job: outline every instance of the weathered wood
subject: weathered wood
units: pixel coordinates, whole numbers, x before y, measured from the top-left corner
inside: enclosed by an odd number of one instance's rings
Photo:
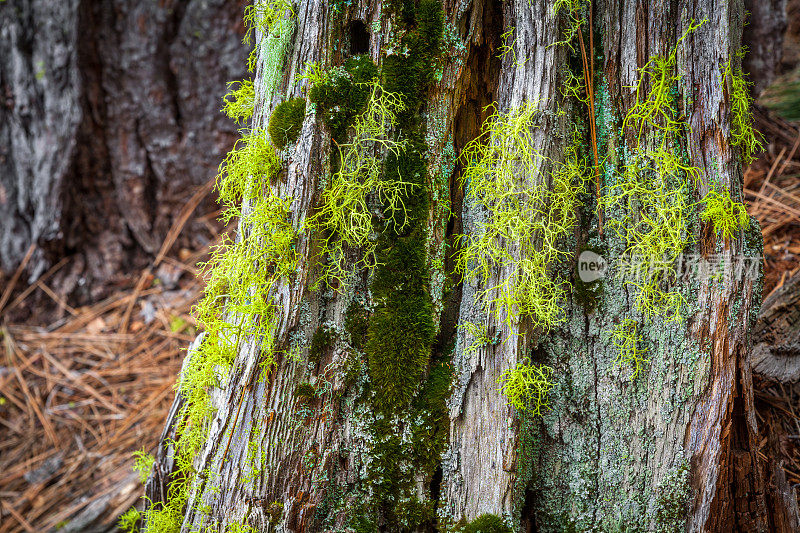
[[[786,500],[765,484],[765,467],[759,458],[748,347],[760,296],[760,272],[739,276],[730,266],[720,279],[698,276],[679,281],[690,303],[684,321],[644,320],[641,332],[649,361],[642,375],[633,381],[620,365],[609,333],[624,317],[635,316],[632,286],[612,275],[603,280],[596,309],[585,306],[573,295],[564,304],[566,323],[549,332],[537,331],[524,321],[511,328],[479,311],[474,283],[459,284],[448,296],[433,283],[441,345],[453,340],[454,390],[449,402],[449,445],[441,460],[441,474],[421,474],[401,456],[395,459],[404,475],[415,482],[415,497],[437,504],[441,525],[490,513],[503,517],[515,530],[558,531],[678,530],[699,531],[768,531],[786,526],[788,514],[776,510]],[[241,522],[266,531],[344,531],[352,528],[363,503],[373,497],[370,476],[376,437],[369,432],[378,414],[361,397],[369,377],[363,355],[344,331],[346,311],[353,298],[370,299],[367,273],[343,293],[309,290],[318,273],[315,245],[301,230],[297,244],[299,259],[296,280],[280,287],[277,338],[282,345],[302,348],[295,359],[278,354],[278,364],[265,383],[253,378],[261,347],[252,341],[241,343],[234,369],[220,390],[210,391],[216,409],[208,439],[194,467],[205,476],[191,495],[182,530],[188,532],[204,523],[220,529]],[[456,218],[448,225],[432,211],[429,220],[429,257],[456,232],[472,233],[485,213],[464,201],[455,155],[478,134],[491,102],[503,113],[525,101],[539,102],[541,119],[532,133],[538,152],[557,161],[566,149],[565,133],[572,119],[586,120],[585,106],[558,105],[567,52],[558,45],[560,24],[547,0],[444,2],[445,17],[454,35],[441,78],[430,91],[426,113],[431,178],[450,152],[446,188],[436,198],[449,199]],[[692,201],[697,202],[707,193],[710,178],[741,195],[742,175],[738,152],[730,148],[730,97],[719,82],[722,67],[741,45],[742,3],[713,1],[657,3],[606,0],[594,2],[597,99],[600,150],[621,166],[637,148],[633,136],[620,133],[621,120],[634,104],[639,71],[652,55],[668,55],[693,21],[708,20],[678,45],[675,105],[689,125],[682,147],[701,174]],[[256,127],[264,125],[277,102],[303,93],[294,80],[310,60],[328,67],[340,65],[347,54],[350,22],[360,19],[370,31],[369,56],[378,62],[385,54],[393,23],[377,2],[338,3],[314,0],[294,5],[295,28],[277,91],[265,90],[263,69],[257,73]],[[288,148],[286,179],[276,186],[281,197],[292,198],[292,224],[298,231],[319,197],[319,183],[329,169],[330,136],[309,109],[298,142]],[[540,420],[515,412],[497,390],[499,374],[529,357],[555,368],[549,409]],[[686,252],[701,256],[760,257],[760,237],[756,225],[727,242],[696,221],[690,227],[696,240]],[[611,231],[600,237],[592,203],[588,200],[571,244],[574,253],[590,240],[601,243],[614,272],[625,244]],[[453,326],[478,320],[509,341],[468,352],[466,333]],[[317,363],[307,359],[308,346],[317,327],[325,322],[338,333]],[[509,31],[517,55],[498,58],[502,35]],[[317,397],[303,401],[294,394],[298,383],[313,383]],[[384,504],[376,528],[389,528]],[[499,278],[515,267],[511,261],[494,272]],[[401,417],[393,421],[401,430],[411,423]],[[576,276],[566,265],[563,274],[572,281]]]
[[[758,321],[753,331],[753,348],[751,356],[751,362],[754,372],[771,380],[785,383],[798,381],[800,377],[800,275],[796,274],[786,279],[782,286],[773,291],[764,301],[758,317]]]

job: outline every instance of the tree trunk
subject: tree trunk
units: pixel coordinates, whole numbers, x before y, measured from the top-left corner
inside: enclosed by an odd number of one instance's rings
[[[214,176],[218,163],[235,139],[236,129],[217,111],[226,82],[244,76],[246,49],[241,43],[243,3],[222,0],[142,2],[119,0],[100,2],[72,0],[9,0],[0,4],[0,90],[4,102],[0,109],[0,268],[10,272],[16,268],[32,244],[37,247],[28,271],[33,279],[64,256],[75,255],[71,270],[57,285],[60,293],[77,295],[74,304],[104,296],[87,292],[158,250],[183,203]]]
[[[758,446],[749,361],[750,333],[760,302],[760,233],[755,221],[735,223],[730,233],[719,232],[723,219],[701,217],[712,189],[741,199],[743,147],[731,145],[744,130],[732,111],[744,12],[740,2],[576,2],[555,12],[553,2],[537,0],[443,2],[342,2],[311,0],[297,3],[260,37],[253,131],[260,132],[280,101],[310,95],[314,77],[294,82],[315,61],[327,70],[364,51],[379,65],[383,87],[399,93],[408,107],[398,120],[394,140],[425,140],[426,177],[408,193],[408,225],[400,229],[373,206],[377,265],[363,269],[358,250],[345,247],[346,265],[358,271],[349,285],[314,286],[330,258],[320,249],[335,238],[311,224],[340,165],[336,150],[352,138],[353,129],[331,134],[330,105],[309,106],[297,140],[280,153],[285,166],[272,191],[290,201],[296,266],[275,288],[274,345],[259,335],[237,338],[235,360],[208,394],[214,407],[190,470],[190,490],[177,521],[161,522],[177,477],[174,444],[186,430],[188,396],[178,394],[148,486],[148,529],[192,531],[202,525],[231,531],[248,525],[260,531],[417,531],[472,523],[473,531],[543,531],[790,531],[782,495],[766,483]],[[504,254],[483,277],[455,274],[453,251],[483,234],[496,215],[479,189],[474,160],[458,155],[495,142],[489,133],[473,145],[487,119],[515,121],[526,108],[536,111],[525,128],[527,161],[513,160],[513,180],[558,200],[556,177],[574,157],[583,176],[564,217],[568,222],[547,273],[566,287],[554,321],[520,309],[520,301],[502,311],[485,301],[499,294],[497,286],[520,287],[522,264],[544,255],[553,222],[545,221],[527,242],[495,241]],[[664,275],[650,300],[624,271],[643,237],[626,229],[643,223],[657,201],[651,190],[672,201],[660,214],[682,231],[680,253],[706,265],[722,258],[728,266],[719,276]],[[512,407],[497,382],[521,365],[548,373],[550,384]],[[608,271],[598,282],[579,279],[578,254],[588,249],[606,258]],[[669,73],[663,114],[636,121],[655,105],[644,97],[656,83],[656,64]],[[384,181],[397,165],[403,178],[414,183],[412,157],[388,155],[382,167]],[[646,183],[628,203],[613,200],[628,193],[623,177],[635,179],[637,167]],[[413,55],[435,53],[432,78],[418,73]],[[265,379],[258,379],[257,363],[273,356],[277,362]],[[741,256],[754,257],[755,270],[737,276]],[[452,383],[444,405],[438,385],[443,373]],[[190,351],[186,366],[204,356],[202,340]],[[685,300],[678,318],[667,312],[676,295]],[[532,217],[559,214],[540,204]],[[677,170],[666,169],[670,153],[680,164]],[[523,226],[532,222],[524,216],[507,222]],[[670,140],[669,150],[659,149],[661,136]],[[442,8],[443,30],[434,20]]]

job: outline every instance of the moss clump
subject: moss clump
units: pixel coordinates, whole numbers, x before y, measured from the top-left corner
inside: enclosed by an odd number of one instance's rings
[[[297,139],[305,116],[306,102],[304,98],[300,97],[296,97],[288,100],[277,105],[270,119],[268,127],[268,132],[273,143],[278,149],[283,149],[289,144],[294,143]]]
[[[314,332],[309,350],[309,361],[315,364],[319,362],[325,351],[331,347],[336,337],[335,332],[323,325],[320,325]]]
[[[438,464],[447,443],[449,432],[449,420],[446,402],[452,390],[453,372],[449,357],[443,357],[440,361],[434,364],[418,395],[414,399],[412,406],[412,417],[411,442],[413,457],[413,463],[423,472],[430,476]]]
[[[486,513],[465,524],[461,523],[451,530],[451,533],[512,533],[512,530],[506,524],[503,519],[493,514]]]
[[[346,312],[344,326],[350,337],[350,345],[357,350],[362,350],[368,332],[369,322],[369,312],[361,305],[354,300],[349,303]]]
[[[413,2],[404,3],[402,10],[406,32],[402,38],[402,44],[407,53],[389,55],[384,60],[381,73],[387,90],[402,94],[408,108],[416,110],[424,102],[429,84],[434,81],[436,66],[442,55],[442,38],[444,26],[441,4],[438,0],[422,0],[416,8]]]
[[[378,69],[368,55],[362,55],[348,59],[343,67],[333,69],[329,72],[316,75],[308,93],[309,101],[317,105],[317,113],[330,131],[333,139],[338,143],[343,141],[347,136],[347,131],[357,116],[365,111],[370,95],[370,86],[378,76]]]
[[[309,403],[313,401],[316,397],[316,389],[311,383],[307,382],[301,382],[295,387],[294,394],[295,398],[302,402]]]
[[[400,155],[390,154],[386,164],[387,179],[394,180],[404,179],[414,184],[404,201],[409,223],[402,227],[391,219],[379,240],[376,255],[379,266],[375,271],[372,287],[375,309],[369,325],[366,349],[371,380],[375,394],[376,407],[386,414],[398,412],[407,407],[427,367],[435,331],[427,257],[425,230],[429,205],[426,183],[427,169],[423,154],[425,145],[417,141]]]
[[[580,264],[580,258],[583,253],[587,251],[595,253],[600,257],[606,257],[608,253],[606,247],[602,247],[585,244],[580,247],[578,255],[579,261],[572,282],[572,293],[574,300],[586,310],[587,314],[593,312],[597,307],[601,299],[604,289],[604,278],[602,277],[590,282],[586,282],[581,279]],[[596,236],[597,232],[593,231],[589,238]]]
[[[421,424],[416,432],[438,431],[438,397],[442,394],[438,378],[443,373],[437,368],[428,389],[429,397],[414,402],[417,410],[412,410],[412,400],[420,388],[420,381],[429,368],[435,333],[434,309],[431,295],[427,251],[427,225],[431,206],[425,138],[425,123],[421,111],[432,78],[433,60],[439,48],[443,17],[440,3],[435,0],[422,0],[415,11],[412,1],[402,5],[398,23],[402,37],[400,48],[409,53],[385,57],[380,79],[386,90],[399,95],[404,105],[397,115],[398,143],[402,143],[402,149],[388,152],[384,165],[382,179],[390,183],[408,183],[403,200],[404,218],[393,216],[393,206],[384,202],[384,214],[375,251],[376,265],[371,285],[374,307],[369,323],[365,347],[373,402],[377,416],[370,430],[374,440],[369,471],[375,501],[390,531],[403,531],[402,518],[419,518],[420,507],[404,508],[399,502],[411,502],[412,474],[417,468],[410,456],[432,463],[438,450],[436,441],[430,449],[419,443],[416,450],[410,450],[402,431],[405,421],[424,411],[431,425]]]
[[[418,531],[426,526],[431,526],[436,521],[436,514],[433,501],[420,501],[416,496],[412,496],[410,499],[399,502],[395,508],[397,523],[402,531]]]

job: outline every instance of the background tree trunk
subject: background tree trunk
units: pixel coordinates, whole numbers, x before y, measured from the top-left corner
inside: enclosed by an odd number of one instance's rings
[[[214,176],[219,162],[235,139],[235,127],[218,111],[226,82],[245,75],[242,16],[244,3],[221,0],[170,0],[162,2],[51,0],[11,0],[0,3],[0,159],[0,269],[13,272],[32,243],[37,248],[28,270],[33,279],[64,256],[75,255],[77,259],[54,285],[66,296],[74,292],[76,304],[98,298],[106,280],[138,265],[150,254],[155,254],[183,203]]]
[[[240,339],[236,364],[223,386],[210,392],[216,412],[194,467],[201,475],[190,495],[181,531],[208,524],[221,528],[235,524],[276,531],[414,530],[434,527],[426,512],[436,506],[441,525],[492,513],[522,531],[678,531],[791,531],[781,487],[767,486],[758,450],[749,359],[750,331],[760,304],[759,275],[724,280],[694,279],[681,282],[690,302],[685,321],[643,320],[640,331],[649,363],[634,381],[615,363],[618,353],[609,333],[626,317],[638,317],[631,286],[615,276],[606,277],[592,307],[574,291],[563,304],[567,321],[546,334],[525,320],[511,326],[481,312],[475,282],[459,283],[441,243],[453,244],[453,234],[474,232],[485,213],[463,198],[457,154],[478,134],[493,102],[502,113],[528,102],[537,102],[544,118],[532,133],[537,151],[555,161],[563,159],[571,122],[587,123],[586,107],[562,102],[563,72],[576,64],[560,41],[564,27],[548,0],[447,2],[443,4],[447,50],[442,75],[424,94],[430,208],[426,221],[429,291],[438,331],[418,384],[422,400],[437,361],[452,364],[454,384],[445,416],[434,417],[422,444],[403,436],[416,430],[426,411],[406,410],[379,433],[381,418],[369,397],[370,372],[353,323],[382,304],[370,300],[372,281],[367,271],[344,293],[310,289],[319,274],[315,236],[299,232],[297,278],[279,289],[277,342],[296,356],[277,353],[277,366],[266,381],[255,381],[253,370],[262,356],[259,341]],[[618,171],[637,150],[635,137],[621,131],[622,120],[635,103],[634,88],[649,57],[677,51],[676,105],[690,128],[681,145],[690,163],[700,169],[694,202],[706,195],[710,176],[741,198],[742,176],[739,150],[730,146],[731,99],[720,81],[722,69],[741,47],[743,3],[705,1],[660,3],[597,1],[593,3],[596,105],[601,159],[607,156]],[[395,53],[402,21],[378,2],[349,3],[309,0],[294,5],[293,28],[276,90],[265,80],[263,55],[257,72],[254,128],[264,127],[277,103],[303,92],[295,80],[312,60],[333,68],[359,50],[360,31],[369,31],[369,56],[378,63]],[[291,223],[298,231],[319,200],[322,178],[330,169],[331,138],[313,110],[308,110],[298,141],[284,153],[287,173],[277,190],[292,201]],[[515,410],[497,390],[501,373],[528,359],[554,367],[550,406],[540,419]],[[690,227],[696,239],[686,253],[761,256],[758,225],[724,241],[696,218]],[[589,242],[613,262],[625,246],[612,230],[600,236],[592,200],[587,198],[571,243],[574,255]],[[178,395],[146,493],[157,506],[163,501],[174,465],[172,447],[183,399]],[[510,340],[469,350],[471,339],[457,324],[484,323],[490,333]],[[411,451],[420,444],[436,452],[433,464],[422,464]],[[334,334],[309,354],[321,325]],[[440,451],[434,441],[443,424],[448,426],[447,445]],[[708,21],[677,44],[693,21]],[[301,383],[313,386],[314,394],[299,393]],[[406,12],[412,29],[423,22]],[[500,280],[512,263],[492,273]],[[574,267],[561,273],[575,283]],[[500,54],[512,42],[515,53]],[[602,178],[613,182],[613,169]],[[374,313],[367,328],[374,332]]]

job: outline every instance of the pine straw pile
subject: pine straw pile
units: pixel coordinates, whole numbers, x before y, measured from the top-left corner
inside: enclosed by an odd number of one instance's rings
[[[204,186],[188,204],[172,229],[153,264],[128,282],[128,287],[105,300],[85,308],[73,309],[46,284],[51,273],[66,262],[62,262],[29,288],[18,287],[13,299],[10,294],[20,278],[17,274],[0,287],[0,533],[58,531],[110,531],[118,516],[138,501],[143,491],[137,475],[132,470],[132,453],[137,450],[153,451],[174,396],[174,385],[186,348],[196,333],[190,311],[203,290],[194,265],[207,257],[208,245],[192,250],[182,248],[173,256],[167,254],[195,208],[211,189]],[[3,324],[3,315],[26,303],[37,291],[49,296],[65,316],[46,327]],[[191,220],[196,228],[199,219],[208,229],[206,243],[218,240],[214,213]]]
[[[795,123],[787,122],[761,108],[756,107],[756,127],[765,134],[769,143],[765,152],[745,173],[745,194],[749,212],[759,220],[764,238],[765,283],[763,293],[764,299],[787,280],[800,272],[800,130]],[[759,455],[766,460],[769,478],[783,475],[791,487],[800,488],[800,390],[800,384],[778,383],[756,376],[754,387],[760,438]]]
[[[768,142],[765,152],[746,171],[744,176],[745,198],[749,213],[757,218],[761,225],[764,242],[765,275],[764,298],[784,282],[786,278],[800,270],[800,132],[794,124],[785,121],[759,107],[755,107],[756,127],[765,134]]]

